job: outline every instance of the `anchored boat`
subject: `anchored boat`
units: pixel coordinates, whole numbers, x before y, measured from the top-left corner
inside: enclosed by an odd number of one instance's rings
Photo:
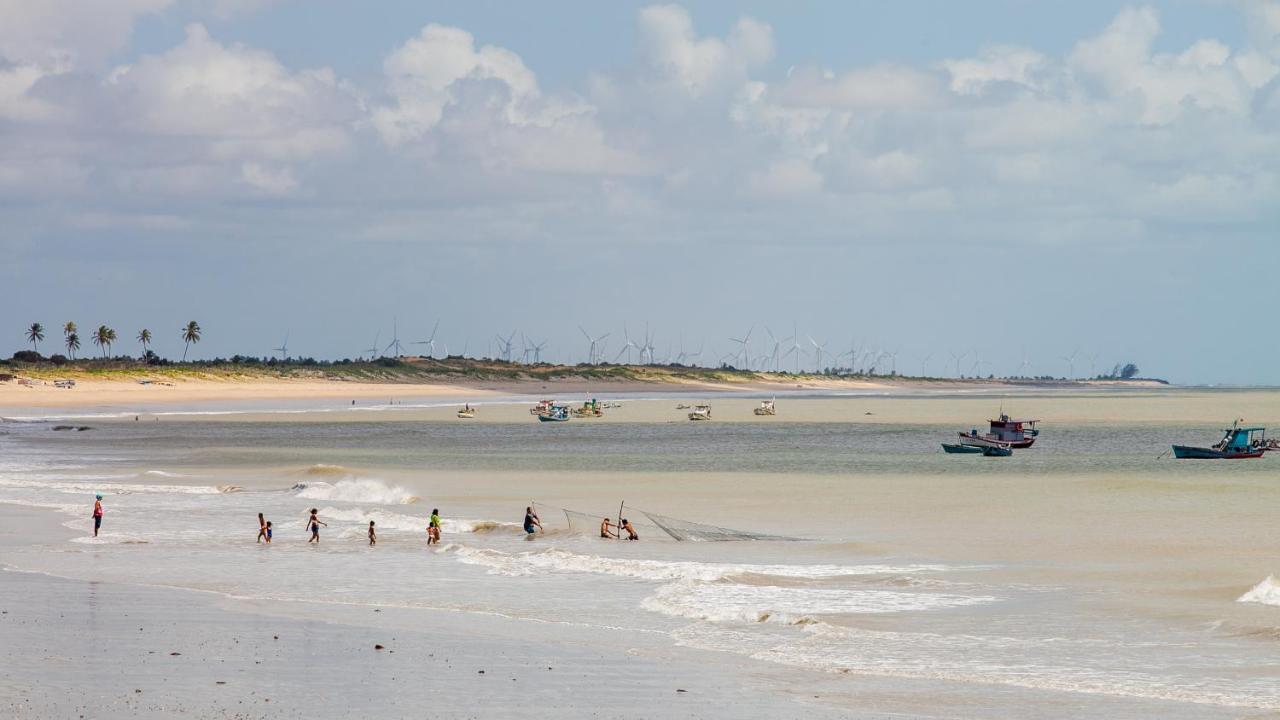
[[[711,420],[711,404],[699,404],[694,406],[692,412],[688,413],[688,419],[691,421],[707,421]]]
[[[566,422],[570,420],[569,410],[568,406],[560,405],[550,405],[547,410],[538,414],[537,416],[540,422]]]
[[[461,409],[457,411],[457,417],[460,419],[469,419],[474,418],[476,409],[471,407],[467,404]]]
[[[941,443],[943,450],[949,454],[982,454],[983,448],[976,446],[963,445],[955,444]]]
[[[1035,427],[1038,420],[1030,419],[1014,419],[1003,413],[996,419],[990,420],[990,431],[985,434],[979,434],[976,427],[967,433],[959,432],[959,444],[978,447],[998,447],[1005,446],[1015,449],[1029,448],[1033,445],[1040,431]]]
[[[759,416],[772,416],[776,415],[775,399],[761,401],[761,405],[753,410],[754,415]]]
[[[1231,428],[1224,430],[1224,436],[1219,442],[1209,447],[1201,447],[1177,445],[1171,446],[1176,459],[1241,459],[1262,457],[1265,452],[1277,449],[1273,441],[1268,441],[1265,437],[1265,427],[1239,427],[1237,420]]]

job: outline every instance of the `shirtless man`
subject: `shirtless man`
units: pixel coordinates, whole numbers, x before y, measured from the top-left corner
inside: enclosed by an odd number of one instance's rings
[[[600,529],[600,537],[603,539],[609,539],[619,537],[616,533],[612,531],[613,526],[609,517],[603,519]]]
[[[632,541],[639,540],[639,537],[628,519],[623,518],[619,526],[621,530],[625,530],[628,534],[627,540]]]

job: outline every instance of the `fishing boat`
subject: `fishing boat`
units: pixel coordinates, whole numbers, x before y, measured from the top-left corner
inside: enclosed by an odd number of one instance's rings
[[[562,405],[551,405],[546,411],[537,415],[540,422],[566,422],[570,420],[569,407]]]
[[[711,420],[711,404],[699,404],[694,406],[692,412],[688,413],[688,419],[691,421],[707,421]]]
[[[984,457],[1007,457],[1012,455],[1013,453],[1011,448],[1007,446],[985,446],[981,448],[981,452]]]
[[[554,404],[554,400],[540,400],[534,407],[530,409],[530,414],[535,415],[540,415],[549,411]]]
[[[1007,446],[1014,449],[1030,448],[1038,436],[1039,431],[1035,426],[1038,420],[1030,419],[1013,419],[1002,412],[998,419],[991,419],[989,433],[979,434],[977,429],[958,433],[959,444],[980,447],[988,447]]]
[[[470,419],[474,418],[476,409],[470,407],[468,403],[464,408],[457,411],[457,417],[460,419]]]
[[[976,446],[972,446],[955,444],[941,443],[943,450],[949,454],[982,454],[983,448]]]
[[[775,399],[772,399],[761,401],[760,406],[754,409],[753,412],[756,416],[772,416],[776,415]]]
[[[598,417],[603,417],[604,414],[598,401],[594,398],[583,403],[582,407],[573,409],[572,412],[575,417],[585,418]]]
[[[1265,437],[1265,427],[1240,427],[1237,420],[1231,428],[1225,429],[1223,438],[1211,447],[1201,447],[1177,445],[1172,446],[1174,457],[1180,459],[1241,459],[1262,457],[1265,453],[1276,449],[1274,441],[1268,441]]]

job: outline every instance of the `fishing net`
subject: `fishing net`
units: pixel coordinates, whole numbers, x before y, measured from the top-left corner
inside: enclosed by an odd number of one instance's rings
[[[618,520],[616,516],[617,510],[613,512],[585,512],[535,503],[535,507],[544,515],[542,519],[545,524],[555,514],[563,514],[568,528],[571,532],[592,535],[598,535],[600,528],[603,518],[609,518],[612,524],[616,524]],[[654,524],[633,518],[629,518],[632,524],[637,530],[648,529],[658,529]],[[617,533],[617,528],[613,526],[613,531]]]
[[[772,535],[738,530],[682,520],[639,510],[657,526],[677,541],[743,541],[747,540],[758,541],[796,541],[800,538]]]

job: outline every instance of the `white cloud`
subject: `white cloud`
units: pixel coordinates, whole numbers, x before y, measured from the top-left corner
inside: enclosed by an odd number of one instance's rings
[[[173,0],[0,0],[0,56],[14,63],[25,62],[41,66],[95,66],[127,43],[135,20],[141,16],[161,11],[172,4]]]
[[[950,90],[963,95],[980,95],[994,83],[1010,83],[1032,89],[1042,88],[1042,83],[1037,76],[1046,66],[1046,57],[1030,49],[1007,46],[988,46],[981,50],[977,58],[944,61],[940,64],[951,74]]]
[[[727,38],[698,37],[688,11],[678,5],[662,5],[643,8],[638,15],[638,29],[643,57],[658,78],[674,85],[695,98],[719,90],[736,87],[747,79],[749,71],[759,68],[773,59],[774,49],[771,26],[746,16],[736,22]]]

